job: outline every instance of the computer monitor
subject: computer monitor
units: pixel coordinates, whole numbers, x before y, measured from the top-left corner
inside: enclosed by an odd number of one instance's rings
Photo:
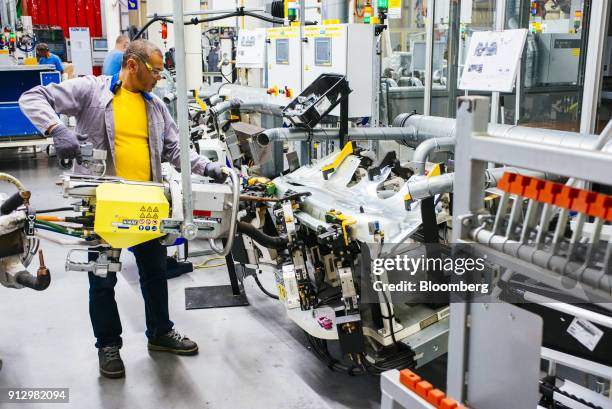
[[[92,51],[96,52],[97,51],[107,51],[108,49],[108,40],[105,38],[92,38]]]

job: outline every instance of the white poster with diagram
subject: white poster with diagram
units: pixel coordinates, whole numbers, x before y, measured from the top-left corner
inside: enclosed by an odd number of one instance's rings
[[[241,29],[238,34],[238,39],[236,55],[236,67],[241,68],[264,68],[265,61],[266,29],[262,28],[256,29]]]
[[[512,92],[516,77],[527,34],[527,29],[516,29],[514,30],[474,32],[470,40],[470,46],[459,85],[459,89],[470,91]]]

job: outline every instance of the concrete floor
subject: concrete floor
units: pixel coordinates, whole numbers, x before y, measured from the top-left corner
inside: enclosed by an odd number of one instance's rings
[[[193,358],[147,352],[144,331],[144,311],[135,264],[132,255],[123,254],[124,269],[116,287],[116,295],[122,319],[124,346],[121,352],[128,376],[120,381],[99,377],[97,355],[88,314],[88,284],[86,273],[65,272],[63,268],[67,247],[44,240],[41,246],[52,275],[52,284],[47,291],[40,293],[29,290],[14,290],[0,287],[0,356],[4,361],[0,376],[0,387],[47,387],[70,388],[70,404],[19,404],[19,408],[65,407],[84,408],[157,408],[264,409],[378,408],[380,400],[379,378],[371,376],[351,377],[328,370],[305,346],[306,341],[300,329],[286,318],[281,305],[261,293],[250,277],[244,282],[251,306],[208,310],[185,310],[184,287],[227,283],[226,268],[202,269],[169,281],[171,317],[180,331],[199,343],[201,353]],[[57,168],[55,159],[49,159],[45,153],[38,153],[37,158],[11,150],[1,150],[0,155],[0,172],[8,172],[21,179],[33,193],[32,204],[40,209],[67,205],[54,183],[61,171]],[[0,192],[13,192],[12,187],[2,182]],[[264,277],[264,285],[272,290],[271,277]],[[37,263],[29,268],[35,272]]]

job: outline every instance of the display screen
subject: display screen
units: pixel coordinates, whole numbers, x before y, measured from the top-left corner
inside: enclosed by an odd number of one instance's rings
[[[315,65],[322,66],[331,66],[332,64],[331,57],[332,53],[331,49],[332,43],[332,39],[327,37],[322,37],[318,38],[315,38]]]
[[[107,39],[103,38],[99,39],[92,39],[92,49],[95,51],[108,50],[108,48]]]
[[[276,39],[276,64],[289,64],[289,39]]]

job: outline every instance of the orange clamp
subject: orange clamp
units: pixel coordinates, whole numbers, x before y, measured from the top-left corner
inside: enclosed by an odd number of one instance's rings
[[[573,202],[572,206],[572,210],[577,211],[575,212],[583,213],[587,214],[594,203],[598,197],[598,193],[582,190],[581,190],[576,198]]]
[[[442,399],[445,398],[445,393],[442,391],[438,389],[429,390],[426,400],[433,405],[437,407],[439,406]]]
[[[443,391],[439,389],[434,389],[432,384],[421,379],[421,377],[407,369],[405,369],[400,371],[399,379],[401,384],[407,387],[433,406],[439,409],[467,409],[465,406],[461,405],[455,400],[447,397]]]
[[[416,389],[416,384],[421,381],[421,377],[411,371],[407,369],[403,369],[405,370],[400,371],[400,383],[412,390],[415,391]]]
[[[571,209],[573,204],[575,200],[578,196],[580,192],[580,190],[572,187],[563,185],[560,193],[556,196],[554,204],[559,207],[566,209]]]
[[[588,214],[593,217],[610,220],[612,220],[608,218],[608,214],[612,206],[612,196],[607,195],[603,194],[598,194],[596,198],[594,203],[592,203],[588,211]]]
[[[510,192],[510,188],[511,184],[515,181],[517,175],[513,173],[505,172],[504,174],[498,183],[497,187],[501,190],[505,192]]]
[[[448,398],[445,398],[441,400],[439,407],[439,409],[456,409],[458,405],[458,402],[452,399]]]
[[[433,389],[433,385],[430,383],[426,381],[421,381],[416,384],[416,387],[415,392],[422,397],[426,399],[429,392]]]
[[[530,183],[525,189],[524,196],[530,199],[537,200],[541,191],[543,190],[545,185],[545,181],[540,179],[532,178],[532,179]]]
[[[524,196],[524,193],[526,188],[531,182],[532,178],[527,176],[520,175],[516,175],[516,178],[514,182],[515,183],[511,183],[510,188],[510,193],[512,193],[520,196]]]
[[[545,182],[544,189],[539,192],[538,199],[539,201],[550,204],[554,204],[557,196],[561,191],[562,185],[552,182]]]

